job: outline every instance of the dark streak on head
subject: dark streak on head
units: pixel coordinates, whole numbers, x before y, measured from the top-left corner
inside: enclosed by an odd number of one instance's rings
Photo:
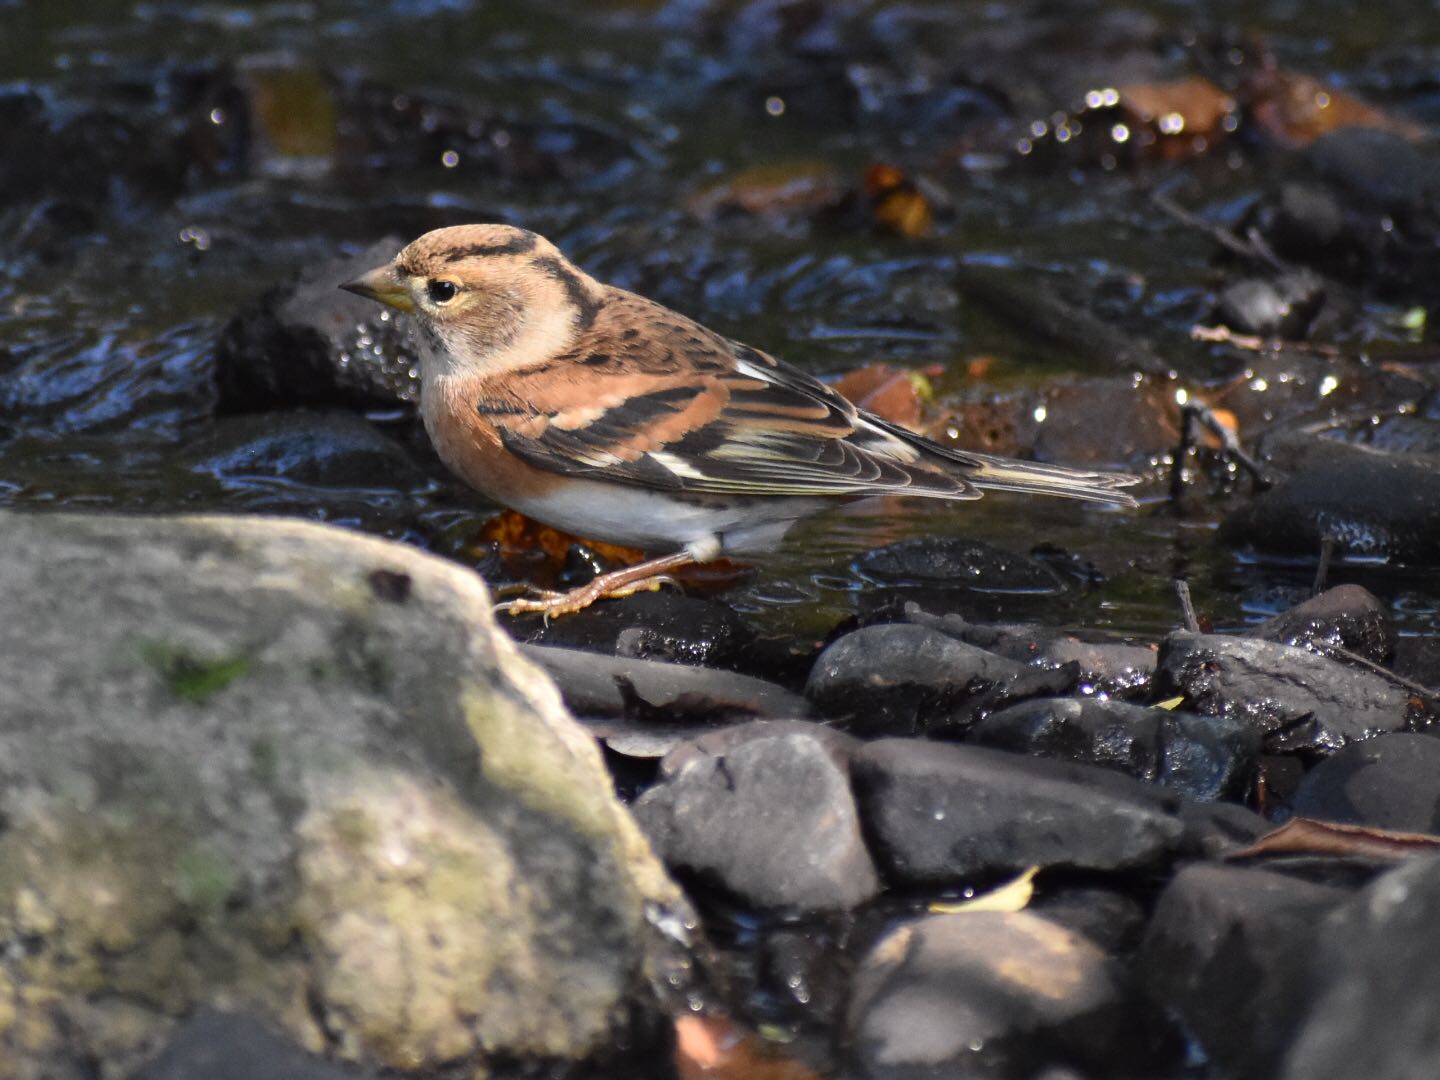
[[[612,362],[613,358],[609,354],[601,353],[590,353],[583,358],[581,362],[586,365],[593,366],[603,366]]]
[[[601,301],[591,296],[578,276],[559,259],[552,256],[543,256],[533,260],[533,265],[546,273],[559,282],[565,289],[569,299],[577,309],[576,328],[580,330],[588,329],[594,322],[602,305]]]
[[[538,239],[536,233],[520,230],[513,239],[499,244],[479,244],[456,248],[447,252],[444,259],[448,264],[471,258],[504,255],[515,255],[527,253],[535,248]]]

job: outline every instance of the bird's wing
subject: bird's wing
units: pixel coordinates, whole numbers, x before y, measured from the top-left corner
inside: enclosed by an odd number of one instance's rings
[[[981,488],[1034,491],[1109,502],[1132,501],[1114,489],[1133,481],[1120,474],[1071,470],[946,449],[863,411],[819,381],[759,351],[727,339],[659,305],[622,292],[606,306],[591,332],[573,350],[538,369],[507,375],[503,403],[486,417],[497,428],[504,446],[534,467],[565,475],[593,477],[666,491],[757,496],[852,496],[894,494],[959,499],[979,498]]]
[[[818,381],[746,346],[738,345],[659,307],[674,321],[628,339],[614,332],[588,335],[581,347],[537,370],[509,375],[504,397],[482,399],[479,408],[498,431],[505,447],[533,466],[560,474],[600,478],[666,491],[761,496],[832,496],[902,493],[969,499],[979,495],[962,475],[921,465],[922,454],[893,432],[872,425],[852,404]]]

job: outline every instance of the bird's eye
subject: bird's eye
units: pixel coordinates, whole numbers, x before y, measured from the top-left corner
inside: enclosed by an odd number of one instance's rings
[[[440,305],[446,304],[458,294],[458,287],[452,282],[438,279],[429,281],[426,288],[428,298],[433,304]]]

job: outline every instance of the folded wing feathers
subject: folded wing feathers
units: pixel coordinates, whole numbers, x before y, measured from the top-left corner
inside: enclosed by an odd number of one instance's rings
[[[585,425],[569,429],[553,422],[532,436],[498,424],[504,445],[536,467],[571,475],[604,475],[660,490],[775,496],[904,494],[951,499],[975,499],[986,489],[1041,493],[1085,500],[1134,505],[1134,499],[1118,489],[1136,481],[1125,474],[1070,469],[945,448],[857,408],[814,378],[783,366],[758,351],[734,343],[735,369],[718,377],[728,396],[718,417],[658,441],[651,426],[679,414],[715,385],[697,380],[624,399]]]

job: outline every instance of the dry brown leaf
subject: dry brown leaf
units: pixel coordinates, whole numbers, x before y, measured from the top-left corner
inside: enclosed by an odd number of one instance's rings
[[[1304,147],[1322,135],[1342,127],[1364,127],[1388,131],[1413,141],[1423,138],[1426,133],[1422,127],[1403,119],[1395,117],[1343,91],[1328,87],[1312,77],[1268,66],[1250,85],[1251,111],[1257,125],[1272,138],[1289,147]]]
[[[928,235],[933,225],[933,210],[923,192],[898,168],[887,163],[876,163],[867,168],[863,181],[863,190],[869,202],[872,217],[877,224],[908,238],[918,238]]]
[[[725,1017],[693,1015],[679,1016],[675,1021],[677,1071],[682,1080],[821,1080],[816,1072],[762,1041],[755,1035]]]
[[[644,553],[638,550],[581,538],[532,520],[513,510],[506,509],[482,525],[477,538],[482,542],[495,544],[502,559],[524,556],[532,556],[538,551],[556,566],[563,563],[572,544],[581,543],[609,561],[622,565],[633,565],[645,559]]]
[[[848,373],[835,384],[835,389],[849,400],[877,416],[917,431],[922,421],[924,401],[930,394],[929,379],[943,374],[943,368],[937,365],[918,371],[894,367],[883,363],[875,363]]]
[[[1277,855],[1297,854],[1347,856],[1398,860],[1412,856],[1440,851],[1440,836],[1418,833],[1397,831],[1297,817],[1261,837],[1250,846],[1227,856],[1231,860]]]
[[[835,168],[826,162],[796,161],[759,165],[739,171],[724,180],[693,193],[685,201],[685,208],[701,220],[710,220],[729,210],[738,210],[755,216],[815,213],[838,205],[846,195]]]
[[[1205,78],[1193,76],[1172,82],[1127,85],[1119,88],[1119,108],[1132,124],[1143,129],[1150,153],[1166,160],[1180,160],[1204,153],[1229,134],[1237,124],[1237,102]]]

